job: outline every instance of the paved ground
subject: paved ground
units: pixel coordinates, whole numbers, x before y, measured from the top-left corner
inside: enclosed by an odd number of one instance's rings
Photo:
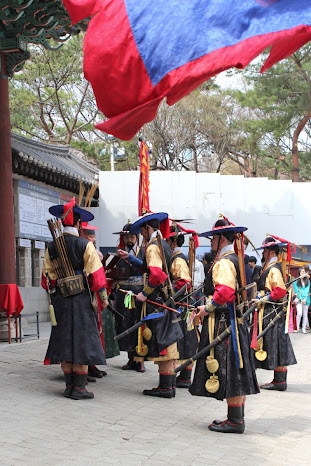
[[[179,389],[176,398],[169,400],[143,397],[141,389],[156,386],[157,378],[156,367],[148,362],[146,373],[124,372],[119,368],[126,362],[126,354],[110,360],[107,368],[108,376],[91,385],[95,395],[95,400],[76,401],[62,397],[64,384],[59,367],[42,365],[47,343],[47,326],[41,324],[42,340],[0,345],[1,396],[0,429],[0,465],[91,465],[96,464],[147,465],[198,465],[207,464],[238,465],[261,465],[310,464],[311,404],[311,335],[293,334],[292,339],[299,365],[291,367],[288,378],[289,384],[287,392],[265,392],[248,398],[246,408],[246,431],[244,435],[211,433],[206,426],[214,419],[226,416],[226,404],[215,400],[190,396],[187,390]],[[258,371],[259,383],[270,381],[271,375],[264,371]]]

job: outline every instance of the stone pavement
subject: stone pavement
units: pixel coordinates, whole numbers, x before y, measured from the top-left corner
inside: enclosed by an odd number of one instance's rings
[[[108,465],[112,464],[127,465],[201,465],[205,464],[234,465],[261,465],[310,464],[311,404],[311,334],[293,334],[292,339],[298,363],[290,369],[288,378],[289,386],[287,392],[273,392],[263,391],[258,395],[248,397],[246,407],[246,430],[244,435],[212,433],[206,426],[215,418],[224,418],[226,414],[226,403],[210,399],[191,396],[186,389],[178,389],[176,399],[148,398],[142,395],[142,389],[157,386],[157,367],[151,363],[147,363],[147,373],[141,374],[131,371],[125,372],[119,369],[126,361],[126,353],[108,361],[108,376],[88,386],[95,394],[95,400],[77,401],[62,397],[64,383],[59,366],[43,366],[42,362],[47,348],[47,333],[43,331],[40,340],[0,345],[1,396],[0,427],[0,465]],[[271,372],[258,371],[259,384],[271,381]]]

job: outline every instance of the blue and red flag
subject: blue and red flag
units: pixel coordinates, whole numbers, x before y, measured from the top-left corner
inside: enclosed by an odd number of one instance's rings
[[[97,125],[99,129],[125,140],[131,139],[145,123],[153,119],[161,101],[166,97],[168,105],[172,105],[211,77],[231,67],[243,68],[268,47],[272,46],[269,56],[261,71],[266,70],[275,63],[289,56],[311,39],[311,0],[63,0],[74,24],[92,15],[84,41],[84,76],[92,85],[98,107],[109,120]]]

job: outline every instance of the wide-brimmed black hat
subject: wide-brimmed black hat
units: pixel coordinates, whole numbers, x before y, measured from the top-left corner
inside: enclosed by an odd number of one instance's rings
[[[130,231],[131,234],[139,234],[141,230],[141,227],[145,226],[148,222],[156,221],[160,224],[166,220],[168,219],[168,214],[163,212],[158,212],[160,213],[148,213],[141,216],[132,224]]]
[[[267,236],[260,247],[255,249],[258,251],[258,250],[262,250],[270,247],[277,246],[281,247],[283,246],[287,246],[287,242],[282,242],[278,240],[277,240],[271,236]]]
[[[94,219],[94,215],[88,211],[82,208],[75,202],[75,198],[72,198],[70,202],[63,205],[60,204],[49,207],[49,212],[54,216],[61,219],[65,225],[73,225],[73,213],[80,214],[82,222],[86,222],[90,221]]]
[[[236,226],[230,223],[227,219],[223,218],[217,220],[212,229],[212,230],[199,234],[200,237],[205,237],[210,238],[214,235],[221,235],[227,233],[241,233],[247,230],[247,227]]]

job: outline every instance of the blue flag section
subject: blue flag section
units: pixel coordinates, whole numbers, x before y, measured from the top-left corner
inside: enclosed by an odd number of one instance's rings
[[[92,85],[98,107],[109,120],[96,125],[100,129],[124,140],[131,139],[143,125],[153,119],[162,100],[166,97],[168,105],[172,105],[208,79],[231,67],[243,68],[264,50],[271,46],[270,54],[262,70],[266,70],[275,63],[287,57],[311,40],[311,0],[102,0],[63,0],[74,23],[91,16],[84,44],[84,75]]]
[[[160,82],[163,77],[171,71],[218,49],[229,47],[252,37],[292,28],[301,23],[301,19],[305,17],[306,25],[311,25],[311,4],[306,8],[306,0],[280,0],[276,2],[262,2],[254,0],[199,0],[195,1],[165,0],[145,0],[141,2],[134,0],[125,0],[126,8],[134,39],[151,81],[154,86]]]

